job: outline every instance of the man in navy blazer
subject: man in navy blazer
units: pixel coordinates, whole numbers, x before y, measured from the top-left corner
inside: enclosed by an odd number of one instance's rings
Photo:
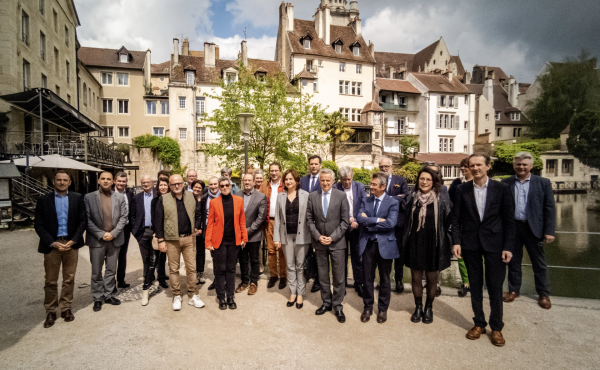
[[[404,196],[409,192],[408,184],[405,178],[401,176],[392,175],[393,166],[392,159],[388,157],[381,157],[379,164],[379,168],[381,172],[385,174],[387,180],[386,184],[385,193],[395,198],[400,206]],[[395,260],[394,265],[396,288],[396,292],[400,293],[404,292],[404,286],[402,282],[403,277],[404,259],[404,250],[402,243],[403,228],[405,222],[403,213],[399,212],[397,225],[395,230],[397,243],[397,247],[400,255]]]
[[[319,173],[322,167],[322,160],[320,156],[316,155],[309,156],[309,174],[308,174],[300,179],[301,189],[309,193],[316,191],[320,191],[321,187],[319,179]],[[308,263],[307,270],[310,271],[317,271],[316,257],[314,248],[310,247],[306,257]],[[311,290],[312,293],[319,291],[320,287],[318,273],[315,273],[314,280]],[[307,281],[311,276],[307,276]]]
[[[350,214],[350,224],[346,232],[346,242],[349,244],[350,254],[346,248],[346,284],[347,286],[348,268],[348,256],[350,256],[354,281],[354,288],[360,297],[362,297],[364,288],[362,266],[361,258],[358,247],[360,234],[360,227],[358,223],[358,217],[360,208],[366,196],[365,188],[363,184],[352,180],[353,176],[353,169],[349,166],[344,166],[339,168],[338,173],[340,181],[334,185],[334,188],[344,192],[348,199]]]
[[[399,213],[399,203],[393,196],[386,194],[385,189],[387,182],[387,174],[379,172],[373,175],[370,184],[371,196],[365,198],[358,215],[358,222],[361,226],[359,246],[359,254],[362,258],[365,288],[363,294],[364,310],[361,316],[361,322],[368,322],[373,311],[375,269],[379,268],[380,283],[378,303],[378,311],[377,323],[384,323],[387,319],[387,310],[389,306],[391,290],[390,274],[393,260],[400,257],[396,241],[395,227]]]
[[[551,309],[551,304],[549,294],[549,285],[544,254],[544,244],[554,242],[555,228],[555,218],[556,214],[554,196],[550,180],[530,174],[533,168],[534,158],[529,152],[522,152],[515,155],[513,162],[516,175],[501,181],[509,185],[515,204],[516,233],[513,257],[508,266],[508,289],[503,298],[504,302],[510,303],[519,296],[522,276],[521,265],[523,254],[523,244],[526,247],[533,267],[536,290],[539,296],[538,301],[539,306],[545,309]]]
[[[132,189],[127,189],[128,178],[126,172],[118,172],[115,176],[115,181],[114,190],[124,195],[128,208],[128,224],[124,227],[123,232],[125,242],[121,247],[119,253],[117,264],[116,281],[115,289],[117,288],[129,288],[130,284],[126,283],[125,278],[126,274],[127,258],[128,247],[132,231],[131,212],[132,203],[134,195]]]

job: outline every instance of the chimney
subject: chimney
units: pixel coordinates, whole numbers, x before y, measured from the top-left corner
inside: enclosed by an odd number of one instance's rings
[[[246,40],[243,40],[241,44],[241,56],[243,65],[247,68],[248,66],[247,44]]]
[[[495,70],[492,70],[491,73],[491,79],[494,80],[495,80]]]
[[[390,73],[389,78],[392,79],[394,78],[395,68],[390,66],[389,69],[390,69]]]
[[[465,84],[470,84],[471,82],[471,76],[469,72],[465,72],[463,82]]]
[[[487,77],[485,81],[484,87],[483,90],[483,95],[488,102],[493,106],[494,105],[493,80],[489,77]]]
[[[516,107],[518,103],[518,99],[517,99],[519,92],[518,88],[518,84],[513,76],[511,75],[509,79],[508,90],[508,96],[509,104],[514,107]]]
[[[450,83],[452,83],[453,79],[453,75],[454,76],[452,71],[448,70],[446,74],[447,77]]]
[[[174,65],[178,65],[179,63],[179,40],[176,38],[174,38],[173,41],[174,53],[173,51],[174,59]]]
[[[186,38],[185,38],[182,44],[182,51],[181,55],[189,56],[190,55],[189,50],[189,40]]]
[[[218,45],[216,45],[215,48],[215,56],[216,60],[220,59],[220,53],[219,49],[220,50]]]
[[[144,63],[144,73],[145,85],[149,85],[151,81],[151,53],[150,49],[147,49],[146,54],[146,59]]]
[[[484,66],[483,71],[482,81],[485,85],[485,82],[488,77],[488,67],[486,66]]]
[[[324,37],[324,31],[323,33],[324,28],[323,21],[322,16],[323,18],[323,13],[320,7],[318,7],[316,12],[314,16],[313,16],[315,24],[315,30],[319,39],[323,39]]]
[[[324,37],[323,40],[326,45],[330,45],[330,37],[331,19],[331,15],[329,6],[326,5],[323,14],[323,20],[324,28],[323,33]]]
[[[362,36],[361,23],[361,19],[357,17],[351,21],[351,25],[355,33],[358,37]]]
[[[206,67],[215,67],[216,63],[216,58],[215,51],[216,45],[213,43],[204,42],[204,63]]]
[[[294,30],[294,7],[291,3],[287,3],[286,9],[287,17],[287,31],[293,32]]]

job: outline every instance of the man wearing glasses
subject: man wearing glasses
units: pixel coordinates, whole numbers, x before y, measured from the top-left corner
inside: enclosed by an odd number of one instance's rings
[[[186,270],[188,301],[189,305],[199,308],[205,307],[197,293],[196,286],[196,250],[193,239],[199,234],[194,227],[200,216],[200,209],[196,209],[200,203],[196,201],[192,193],[185,191],[183,179],[180,175],[172,175],[169,180],[170,193],[159,198],[156,207],[154,225],[159,248],[161,252],[166,252],[169,260],[170,280],[170,286],[173,297],[173,311],[181,311],[182,301],[179,273],[181,256],[183,255]]]
[[[387,157],[382,157],[379,163],[379,169],[387,178],[385,193],[395,198],[399,204],[402,204],[402,199],[409,191],[408,185],[406,180],[404,177],[395,175],[392,174],[393,167],[391,158]],[[398,218],[395,230],[396,239],[400,257],[394,260],[394,266],[396,286],[396,293],[404,293],[404,286],[402,282],[403,276],[403,260],[404,256],[402,242],[403,228],[405,220],[404,219],[403,212],[399,212]]]

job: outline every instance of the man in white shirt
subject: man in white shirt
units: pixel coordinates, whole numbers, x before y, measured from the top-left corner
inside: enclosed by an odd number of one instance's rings
[[[191,169],[187,171],[187,185],[186,190],[189,191],[193,191],[192,187],[191,187],[193,182],[197,180],[197,172],[193,169]]]

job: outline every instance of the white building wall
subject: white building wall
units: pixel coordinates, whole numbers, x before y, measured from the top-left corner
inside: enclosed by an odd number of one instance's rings
[[[448,152],[451,153],[471,153],[474,142],[474,120],[475,116],[474,105],[474,94],[468,94],[462,95],[450,94],[430,93],[429,116],[429,137],[428,141],[430,153]],[[441,115],[448,115],[448,126],[450,123],[450,116],[454,116],[454,124],[452,129],[446,128],[437,128],[437,121]],[[446,97],[450,96],[454,96],[454,107],[437,106],[442,96]],[[440,138],[447,139],[453,139],[452,151],[447,144],[447,151],[443,147],[440,151]]]

